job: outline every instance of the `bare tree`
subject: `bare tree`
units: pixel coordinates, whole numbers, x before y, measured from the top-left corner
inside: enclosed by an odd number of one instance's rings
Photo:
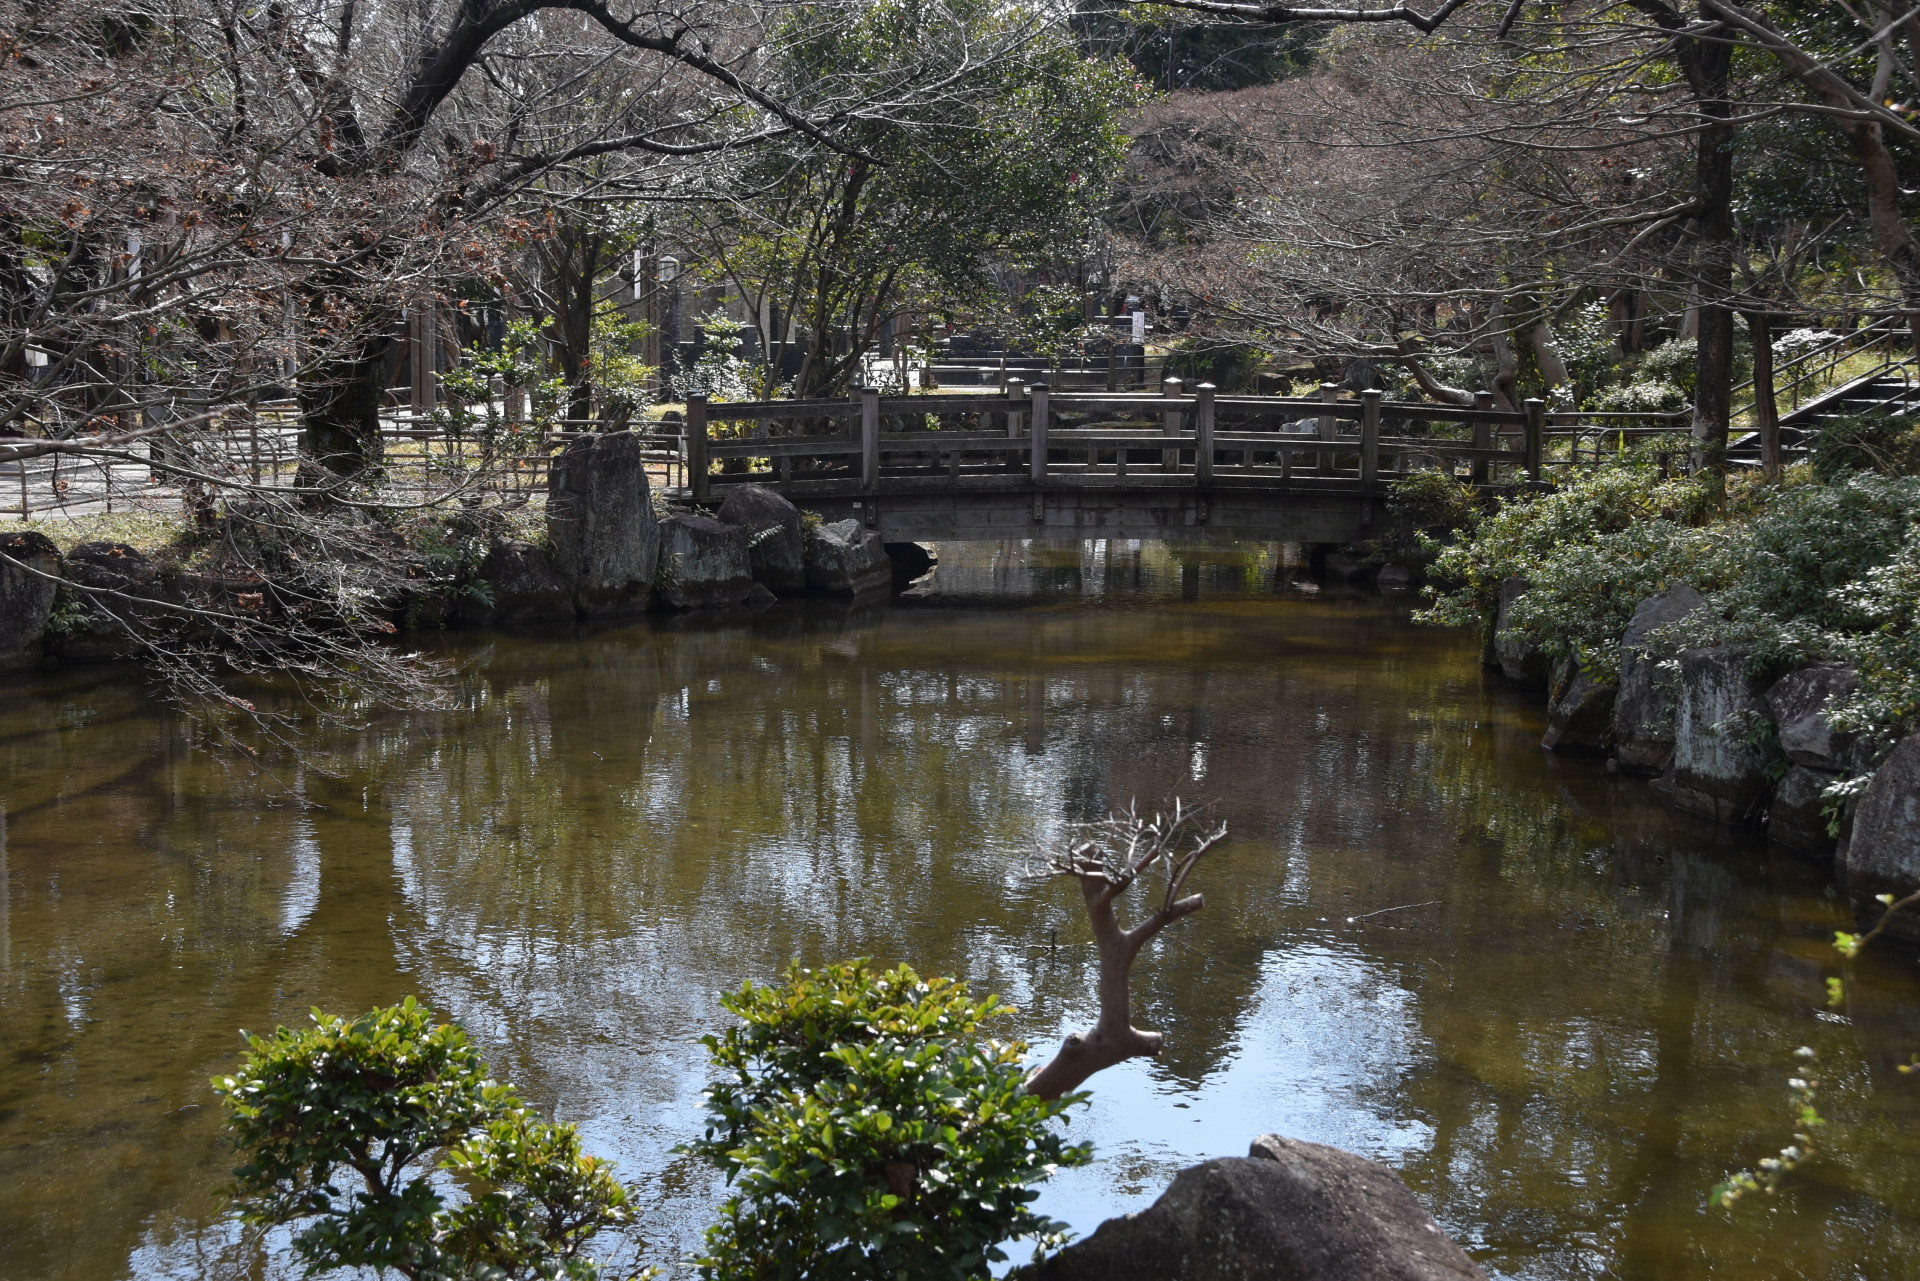
[[[1134,1029],[1130,1016],[1130,973],[1140,950],[1166,926],[1203,908],[1203,895],[1181,895],[1194,867],[1227,834],[1225,825],[1214,821],[1211,806],[1192,807],[1175,798],[1167,811],[1144,816],[1133,806],[1093,823],[1078,826],[1060,842],[1037,853],[1028,874],[1040,878],[1067,877],[1077,882],[1084,900],[1099,956],[1099,1017],[1091,1030],[1067,1036],[1057,1054],[1027,1080],[1026,1090],[1040,1098],[1057,1098],[1074,1090],[1097,1072],[1134,1057],[1158,1055],[1162,1034]],[[1115,903],[1142,878],[1159,883],[1159,904],[1131,929],[1120,925]]]

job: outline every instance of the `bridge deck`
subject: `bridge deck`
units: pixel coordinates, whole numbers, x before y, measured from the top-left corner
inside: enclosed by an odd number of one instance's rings
[[[881,397],[867,389],[850,401],[709,403],[690,397],[683,443],[687,481],[682,497],[715,506],[730,484],[763,483],[832,521],[853,516],[891,540],[1039,537],[1224,537],[1340,543],[1365,537],[1377,523],[1393,473],[1418,457],[1464,473],[1477,484],[1501,486],[1542,482],[1547,437],[1594,430],[1577,424],[1548,424],[1542,401],[1528,401],[1524,410],[1387,402],[1375,391],[1351,400],[1216,396],[1206,383],[1186,394],[1176,379],[1159,395],[1050,395],[1047,386],[1013,387],[1008,395]],[[1383,424],[1442,423],[1459,429],[1460,438],[1384,435]],[[1673,431],[1672,425],[1635,425],[1624,432]]]

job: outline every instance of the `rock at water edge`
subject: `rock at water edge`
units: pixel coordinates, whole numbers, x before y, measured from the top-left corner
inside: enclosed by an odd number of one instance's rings
[[[660,522],[660,561],[666,602],[678,609],[712,609],[746,603],[753,581],[750,566],[745,528],[700,515],[676,514]]]
[[[1767,833],[1770,842],[1787,849],[1825,859],[1833,857],[1837,838],[1828,831],[1829,819],[1823,811],[1823,791],[1840,777],[1837,773],[1812,769],[1802,765],[1793,765],[1777,784],[1766,809]]]
[[[658,525],[652,509],[640,438],[631,432],[575,436],[552,462],[546,516],[553,566],[572,591],[576,612],[583,617],[634,613],[646,609],[660,547]]]
[[[130,657],[140,649],[133,628],[142,624],[162,624],[170,619],[162,606],[142,606],[136,598],[163,599],[159,567],[139,550],[125,543],[97,541],[74,546],[64,560],[64,575],[72,583],[114,594],[98,596],[75,592],[75,597],[88,608],[90,620],[61,637],[49,637],[49,645],[57,650],[62,661],[102,661]]]
[[[722,522],[740,527],[747,531],[750,571],[753,578],[778,597],[797,594],[804,590],[807,582],[801,517],[798,509],[782,495],[756,483],[731,486],[715,517]]]
[[[494,546],[483,561],[477,575],[491,599],[491,605],[470,598],[460,603],[460,616],[478,622],[509,623],[533,623],[571,620],[576,616],[573,589],[559,574],[548,555],[533,544],[513,539]]]
[[[1673,648],[1652,642],[1649,634],[1659,628],[1679,621],[1705,605],[1705,598],[1692,587],[1681,585],[1638,603],[1621,641],[1619,676],[1613,714],[1613,750],[1620,767],[1652,774],[1666,770],[1672,761],[1678,682],[1677,671],[1662,666],[1673,658]]]
[[[1777,728],[1782,749],[1798,765],[1829,771],[1847,770],[1855,736],[1836,731],[1826,716],[1828,705],[1845,699],[1856,687],[1855,673],[1847,667],[1821,666],[1796,670],[1783,676],[1768,689],[1765,698]]]
[[[1550,661],[1545,653],[1510,632],[1512,608],[1528,587],[1526,580],[1514,577],[1503,580],[1500,586],[1492,643],[1495,657],[1500,670],[1508,679],[1526,687],[1544,690],[1548,684],[1551,671]]]
[[[1410,591],[1414,583],[1415,571],[1407,565],[1396,563],[1387,563],[1380,568],[1375,580],[1377,588],[1384,593],[1398,593]]]
[[[43,636],[59,585],[44,575],[60,576],[63,561],[55,544],[40,532],[29,530],[0,535],[0,551],[9,559],[0,561],[0,672],[9,672],[37,666],[43,658]]]
[[[1269,1135],[1254,1142],[1249,1158],[1219,1158],[1181,1171],[1167,1190],[1150,1208],[1105,1222],[1092,1234],[1021,1274],[1037,1281],[1484,1281],[1484,1274],[1417,1203],[1399,1176],[1385,1166],[1330,1147]]]
[[[1768,772],[1775,759],[1765,743],[1769,712],[1755,684],[1746,674],[1744,656],[1727,647],[1681,652],[1672,768],[1657,784],[1677,807],[1728,823],[1754,818],[1768,790]]]
[[[891,564],[879,534],[863,529],[858,520],[849,519],[831,524],[824,524],[808,535],[805,542],[808,583],[816,590],[835,595],[857,595],[889,588],[892,577]]]
[[[1840,880],[1862,926],[1877,922],[1885,908],[1875,897],[1888,893],[1898,900],[1920,889],[1920,733],[1903,739],[1876,769],[1855,813],[1851,835],[1839,861]],[[1887,932],[1920,942],[1920,913],[1909,907],[1893,918]]]
[[[1599,679],[1576,663],[1569,663],[1563,678],[1557,681],[1549,705],[1547,728],[1541,746],[1558,751],[1604,751],[1611,736],[1616,687],[1613,683]]]

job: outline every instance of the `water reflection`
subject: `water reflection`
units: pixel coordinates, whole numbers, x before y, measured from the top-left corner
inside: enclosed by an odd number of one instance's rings
[[[470,668],[458,714],[391,721],[331,744],[340,769],[283,787],[190,750],[182,728],[123,682],[84,672],[5,686],[0,703],[7,822],[0,848],[0,1276],[279,1276],[281,1256],[218,1223],[212,1198],[227,1164],[205,1078],[232,1061],[235,1030],[419,994],[464,1019],[496,1063],[646,1183],[652,1258],[691,1244],[714,1197],[710,1178],[671,1152],[694,1125],[716,992],[785,964],[865,954],[965,976],[1020,1005],[1019,1030],[1043,1043],[1092,1017],[1092,955],[1071,889],[1018,878],[1023,851],[1063,823],[1169,790],[1218,798],[1234,835],[1199,877],[1209,908],[1167,934],[1140,966],[1136,1021],[1167,1033],[1165,1057],[1106,1073],[1076,1126],[1102,1158],[1048,1189],[1044,1207],[1081,1227],[1152,1197],[1174,1168],[1274,1129],[1387,1159],[1493,1273],[1520,1278],[1897,1275],[1915,1250],[1915,1088],[1893,1065],[1920,1044],[1909,961],[1876,957],[1844,1016],[1823,1011],[1824,935],[1843,919],[1821,873],[1652,806],[1643,786],[1540,753],[1538,711],[1482,677],[1468,639],[1418,630],[1376,599],[1278,597],[1289,551],[1097,544],[945,548],[934,578],[894,608],[783,607],[744,624],[710,618],[560,637],[449,639]],[[1790,1049],[1818,1048],[1834,1114],[1824,1161],[1772,1212],[1728,1222],[1703,1204],[1720,1173],[1783,1142]]]

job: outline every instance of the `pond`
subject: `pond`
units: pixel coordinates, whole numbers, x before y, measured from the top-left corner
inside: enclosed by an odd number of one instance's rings
[[[208,1079],[235,1061],[239,1031],[418,996],[464,1021],[495,1065],[642,1186],[644,1250],[607,1242],[616,1259],[667,1261],[697,1241],[717,1196],[713,1178],[673,1150],[696,1129],[717,993],[785,966],[865,955],[958,976],[1019,1006],[1008,1026],[1043,1052],[1093,1015],[1093,959],[1074,887],[1020,876],[1033,843],[1136,797],[1216,800],[1231,837],[1195,876],[1208,907],[1164,933],[1135,971],[1135,1023],[1165,1033],[1164,1055],[1103,1073],[1071,1129],[1099,1158],[1048,1186],[1041,1207],[1080,1230],[1153,1199],[1176,1169],[1276,1130],[1387,1161],[1494,1277],[1887,1278],[1920,1267],[1920,1080],[1895,1071],[1920,1044],[1912,954],[1889,949],[1864,958],[1844,1009],[1825,1008],[1831,931],[1848,923],[1825,870],[1737,832],[1669,814],[1641,782],[1539,750],[1542,710],[1479,667],[1476,637],[1415,627],[1404,599],[1275,590],[1287,549],[1094,544],[946,546],[933,579],[891,607],[781,606],[748,622],[692,619],[549,636],[449,635],[443,647],[464,665],[457,712],[373,719],[315,741],[327,767],[262,773],[210,753],[126,671],[73,669],[0,686],[0,1277],[43,1278],[292,1276],[279,1243],[246,1241],[222,1218],[216,1196],[230,1164]],[[1824,1154],[1776,1198],[1728,1213],[1706,1205],[1718,1178],[1788,1142],[1795,1047],[1818,1051]]]

